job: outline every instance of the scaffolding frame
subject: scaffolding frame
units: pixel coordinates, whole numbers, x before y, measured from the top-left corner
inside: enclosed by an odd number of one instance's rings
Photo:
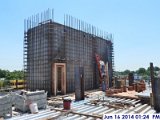
[[[110,81],[112,80],[113,74],[114,57],[113,54],[113,39],[112,34],[103,31],[92,25],[73,17],[68,14],[64,15],[64,23],[62,24],[58,23],[54,21],[54,9],[49,9],[39,14],[34,15],[24,20],[24,77],[26,81],[26,89],[30,90],[43,89],[49,92],[49,94],[52,94],[51,89],[53,89],[51,85],[53,81],[52,80],[52,64],[57,62],[61,62],[66,63],[67,71],[67,92],[73,92],[75,87],[74,82],[74,67],[84,67],[85,85],[85,90],[98,88],[98,84],[99,78],[95,58],[95,53],[99,54],[105,62],[108,62],[109,67],[109,71]]]

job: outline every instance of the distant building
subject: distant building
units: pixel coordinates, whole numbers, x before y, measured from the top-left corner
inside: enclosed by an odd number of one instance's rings
[[[143,77],[137,74],[134,74],[134,80],[136,81],[137,80],[141,80],[142,78]]]
[[[103,35],[97,32],[95,28],[86,24],[83,24],[78,21],[74,23],[77,28],[74,27],[71,22],[73,21],[66,17],[64,25],[55,22],[51,19],[47,18],[47,19],[43,21],[36,21],[40,19],[38,18],[34,20],[26,20],[25,26],[24,41],[24,68],[25,72],[26,88],[30,90],[44,89],[51,95],[57,95],[60,91],[62,95],[70,92],[74,92],[75,88],[75,80],[74,76],[75,72],[75,67],[82,67],[84,70],[84,84],[85,90],[94,89],[99,88],[99,76],[96,64],[95,57],[95,53],[99,54],[104,62],[108,62],[109,66],[109,80],[112,81],[113,71],[113,44],[111,40],[112,38],[107,35]]]

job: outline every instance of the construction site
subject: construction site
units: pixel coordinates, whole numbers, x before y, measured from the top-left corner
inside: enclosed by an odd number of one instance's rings
[[[96,61],[96,54],[103,60],[105,65],[108,65],[109,82],[110,84],[113,76],[113,48],[112,35],[99,30],[95,27],[68,15],[64,15],[64,25],[55,22],[52,18],[54,18],[53,11],[48,10],[41,16],[42,21],[37,21],[41,18],[34,16],[30,19],[26,20],[25,26],[24,47],[24,57],[26,88],[31,90],[42,89],[48,91],[48,94],[55,95],[59,93],[64,94],[71,92],[74,92],[75,88],[75,81],[80,78],[75,78],[75,74],[82,74],[84,80],[83,85],[85,90],[97,89],[99,86],[99,74]],[[77,82],[78,86],[80,84]]]
[[[0,92],[0,119],[13,120],[99,120],[104,119],[104,114],[149,114],[160,114],[160,78],[154,76],[153,63],[150,63],[150,82],[147,83],[143,80],[135,81],[133,73],[129,73],[127,77],[121,78],[114,75],[114,52],[113,35],[101,30],[94,26],[68,15],[64,15],[64,23],[59,23],[54,20],[54,10],[49,9],[39,14],[34,15],[24,20],[24,49],[23,53],[24,61],[24,83],[25,89],[6,92]]]

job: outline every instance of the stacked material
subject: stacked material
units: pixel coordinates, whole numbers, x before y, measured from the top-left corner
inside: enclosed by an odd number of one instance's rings
[[[40,91],[37,91],[33,92],[23,91],[21,94],[21,95],[16,94],[15,107],[17,109],[23,112],[27,112],[29,109],[29,105],[33,103],[37,103],[39,109],[45,109],[47,105],[47,92],[46,94],[44,90]]]
[[[145,90],[146,90],[146,86],[144,82],[142,81],[143,82],[139,82],[134,84],[134,88],[136,92],[141,92]]]
[[[9,94],[7,95],[0,96],[0,117],[4,117],[7,115],[5,114],[10,114],[11,117],[12,115],[12,106],[11,97]]]
[[[108,90],[106,90],[106,96],[109,96],[114,94],[114,91],[110,89]]]
[[[122,87],[122,92],[127,92],[127,87],[125,86]]]
[[[134,87],[132,86],[128,86],[128,91],[133,91]]]

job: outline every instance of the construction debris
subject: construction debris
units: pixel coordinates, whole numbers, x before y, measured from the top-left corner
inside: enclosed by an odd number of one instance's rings
[[[74,96],[74,94],[67,95],[72,99],[72,100],[70,108],[70,110],[64,110],[63,105],[63,98],[67,96],[57,96],[49,98],[48,102],[49,104],[46,110],[38,110],[40,111],[36,114],[28,114],[30,113],[22,114],[21,116],[17,114],[17,116],[13,115],[15,116],[6,120],[17,120],[21,119],[26,120],[51,120],[55,119],[60,120],[83,119],[102,119],[103,114],[115,114],[120,112],[124,114],[135,113],[146,113],[146,114],[156,113],[156,111],[151,108],[148,104],[143,104],[142,105],[141,100],[132,98],[126,98],[122,96],[120,99],[117,95],[117,97],[111,97],[105,96],[105,93],[101,91],[94,91],[90,92],[87,92],[87,98],[84,99],[86,100],[77,101],[73,100]],[[130,92],[129,93],[131,94],[132,91],[128,91],[128,92],[118,93],[121,94]],[[55,104],[53,103],[57,103],[57,104],[57,107],[56,105],[50,106],[51,104]],[[58,104],[62,104],[60,105],[58,105]],[[136,92],[134,91],[136,93],[138,92]]]
[[[7,95],[1,96],[0,97],[0,117],[6,117],[8,113],[9,114],[11,118],[12,116],[12,106],[11,97],[8,93]]]
[[[47,105],[47,93],[44,92],[46,91],[41,90],[43,91],[28,92],[30,91],[22,91],[21,95],[15,94],[16,99],[15,100],[15,108],[23,112],[25,112],[29,111],[29,105],[33,103],[37,103],[38,108],[40,109],[42,109],[40,108],[45,109]]]
[[[63,101],[56,101],[48,100],[48,105],[51,106],[56,107],[57,108],[62,107],[63,103]]]

